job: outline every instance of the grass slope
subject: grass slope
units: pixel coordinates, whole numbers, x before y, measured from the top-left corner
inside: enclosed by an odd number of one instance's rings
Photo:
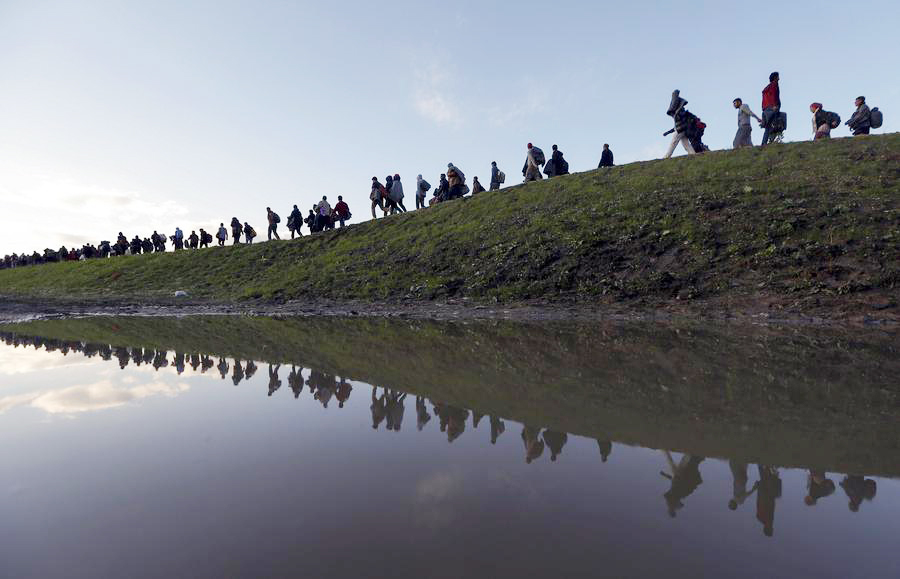
[[[45,299],[100,298],[163,300],[182,288],[198,298],[219,301],[304,299],[312,297],[336,299],[437,298],[456,296],[509,301],[543,298],[601,302],[646,298],[664,300],[768,295],[783,296],[801,305],[829,295],[853,299],[868,293],[886,294],[894,304],[900,280],[900,134],[716,152],[701,156],[648,162],[583,173],[508,189],[293,241],[49,265],[0,271],[0,295]],[[365,214],[369,207],[354,207],[357,216]]]

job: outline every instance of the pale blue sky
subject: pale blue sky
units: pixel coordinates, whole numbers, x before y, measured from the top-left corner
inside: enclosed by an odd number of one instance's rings
[[[511,184],[518,182],[527,141],[548,149],[557,142],[575,172],[596,168],[603,142],[610,142],[618,163],[661,157],[668,140],[660,135],[672,125],[664,112],[675,87],[709,126],[705,140],[714,150],[729,147],[737,124],[730,100],[740,95],[760,114],[760,93],[771,70],[781,72],[783,108],[790,114],[788,141],[811,138],[808,104],[816,100],[848,119],[858,93],[886,112],[885,133],[900,129],[897,113],[900,3],[785,2],[763,14],[758,3],[672,2],[353,1],[86,1],[0,0],[0,254],[113,238],[120,229],[127,235],[215,226],[235,215],[262,230],[267,204],[285,217],[294,202],[304,211],[322,195],[345,195],[357,221],[369,216],[369,179],[400,172],[410,198],[415,176],[421,172],[433,185],[449,161],[487,182],[490,161],[497,160]]]

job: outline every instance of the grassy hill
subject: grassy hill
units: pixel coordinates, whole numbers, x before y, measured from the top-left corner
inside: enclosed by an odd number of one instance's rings
[[[168,300],[176,290],[187,290],[196,298],[220,302],[305,299],[438,299],[451,296],[503,302],[544,299],[590,303],[772,298],[799,307],[835,300],[864,303],[875,295],[883,308],[895,307],[900,289],[900,134],[791,144],[640,163],[577,174],[508,189],[297,240],[60,264],[0,271],[0,296],[48,300],[83,299]],[[352,207],[358,218],[366,214],[369,207]]]

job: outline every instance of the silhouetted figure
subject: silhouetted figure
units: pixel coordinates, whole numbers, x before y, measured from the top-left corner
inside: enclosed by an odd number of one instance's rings
[[[245,365],[245,378],[249,381],[256,372],[258,368],[253,360],[248,360]]]
[[[317,390],[314,397],[317,400],[327,409],[328,404],[335,393],[335,381],[333,376],[319,372]]]
[[[130,360],[130,355],[126,347],[116,347],[114,351],[115,351],[115,355],[119,362],[120,369],[124,370],[127,366]]]
[[[235,358],[234,362],[232,376],[233,385],[237,387],[244,377],[244,371],[242,366],[239,360]]]
[[[207,355],[201,355],[201,374],[205,373],[215,365],[212,359]]]
[[[661,471],[660,474],[671,481],[670,489],[664,495],[669,515],[674,518],[679,510],[684,506],[683,500],[692,494],[702,482],[698,466],[705,458],[687,454],[683,454],[678,464],[676,465],[669,451],[663,451],[672,474]]]
[[[131,348],[130,354],[132,363],[136,366],[141,366],[143,359],[143,352],[142,348]]]
[[[596,439],[601,456],[601,461],[605,463],[610,455],[612,450],[612,445],[610,441]]]
[[[505,431],[505,425],[502,419],[498,417],[491,415],[489,419],[491,432],[491,444],[495,444],[500,435]]]
[[[152,348],[145,348],[143,352],[143,364],[148,365],[152,364],[155,354]]]
[[[877,486],[875,481],[871,479],[867,479],[862,476],[856,475],[849,475],[844,478],[840,484],[849,500],[849,509],[853,512],[858,512],[861,504],[865,500],[871,501],[875,497],[877,490]]]
[[[525,448],[525,460],[527,464],[531,463],[542,455],[545,444],[540,438],[540,428],[531,427],[524,424],[521,435]]]
[[[185,357],[184,353],[176,351],[173,363],[176,369],[178,375],[182,375],[185,370]]]
[[[295,399],[299,398],[299,395],[302,393],[304,384],[304,379],[302,375],[302,366],[299,371],[293,364],[288,377],[288,384],[294,394]]]
[[[424,397],[418,396],[416,398],[417,430],[422,431],[424,427],[432,418],[427,409]]]
[[[774,533],[774,521],[776,500],[781,497],[782,489],[782,482],[776,468],[762,465],[758,465],[759,475],[759,481],[757,489],[757,520],[763,524],[763,531],[765,536],[771,537]]]
[[[153,362],[153,366],[156,371],[163,367],[168,367],[167,352],[162,350],[158,350],[155,354]]]
[[[280,364],[276,364],[273,368],[272,364],[269,364],[268,367],[269,380],[268,389],[268,396],[272,396],[280,387],[282,383],[278,375],[280,368]]]
[[[229,365],[226,359],[220,357],[218,363],[217,368],[223,381],[226,377],[229,370]]]
[[[483,417],[484,415],[477,412],[473,410],[472,413],[472,421],[473,429],[477,429],[478,425]]]
[[[468,410],[439,403],[434,403],[433,413],[439,418],[441,432],[447,432],[448,443],[451,443],[464,433],[465,429],[466,421],[468,417]]]
[[[336,391],[335,396],[339,404],[339,408],[343,408],[345,403],[349,398],[352,391],[352,385],[344,378],[340,378],[337,387]]]
[[[200,355],[197,353],[193,353],[189,355],[190,365],[195,373],[200,366]]]
[[[384,393],[379,397],[377,397],[377,387],[373,386],[371,398],[372,402],[370,408],[372,415],[372,428],[377,430],[377,429],[381,422],[385,419],[387,414],[386,401],[386,394]]]
[[[804,503],[808,506],[814,506],[820,498],[824,498],[834,493],[836,488],[834,482],[826,477],[825,472],[810,469],[807,480],[807,494],[804,499]]]
[[[387,401],[387,419],[386,426],[388,430],[399,431],[401,427],[405,410],[405,406],[404,402],[407,394],[396,391],[391,391],[388,396]]]
[[[543,432],[542,437],[547,446],[550,450],[551,454],[551,461],[556,461],[558,455],[561,454],[563,448],[567,441],[567,434],[562,432],[552,431],[548,429]]]
[[[749,481],[747,473],[748,464],[730,459],[729,465],[733,478],[733,495],[728,504],[730,510],[735,510],[747,500],[757,489],[759,482],[755,482],[750,490],[746,490]]]

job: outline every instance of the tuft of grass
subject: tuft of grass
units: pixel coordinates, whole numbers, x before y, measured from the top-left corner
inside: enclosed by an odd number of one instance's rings
[[[900,277],[900,134],[717,152],[592,171],[504,189],[418,211],[302,238],[240,246],[48,265],[0,271],[0,295],[51,300],[116,298],[137,301],[163,301],[182,289],[201,299],[224,302],[320,299],[434,299],[460,297],[503,302],[541,298],[601,302],[649,298],[666,299],[744,296],[762,292],[809,299],[824,295],[844,296],[875,290],[895,291]]]

